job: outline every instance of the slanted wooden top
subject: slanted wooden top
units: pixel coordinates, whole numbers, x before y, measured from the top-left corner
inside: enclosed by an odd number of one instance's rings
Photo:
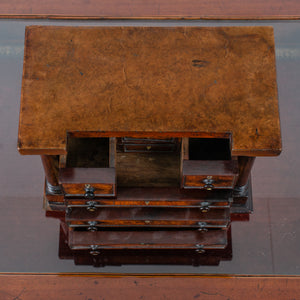
[[[225,136],[232,133],[232,154],[252,156],[277,155],[281,152],[281,143],[277,93],[273,29],[269,27],[213,27],[207,28],[187,27],[75,27],[30,26],[26,28],[24,63],[18,145],[21,154],[64,154],[66,150],[67,133],[91,136],[124,136],[143,137],[165,136],[172,137],[195,136]]]

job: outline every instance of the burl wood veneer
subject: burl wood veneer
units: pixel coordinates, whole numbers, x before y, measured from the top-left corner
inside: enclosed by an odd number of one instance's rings
[[[18,146],[21,154],[45,154],[55,155],[66,154],[67,135],[99,137],[103,136],[124,137],[232,137],[232,156],[255,156],[278,155],[281,150],[273,31],[272,27],[218,27],[214,28],[178,27],[161,28],[157,27],[59,27],[28,26],[26,30],[23,78]]]

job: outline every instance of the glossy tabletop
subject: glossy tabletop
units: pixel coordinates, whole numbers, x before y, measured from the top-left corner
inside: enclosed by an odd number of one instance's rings
[[[300,275],[300,240],[299,236],[300,220],[300,190],[299,186],[300,166],[299,154],[300,118],[299,87],[300,63],[300,22],[212,22],[190,21],[98,21],[91,22],[35,21],[9,21],[1,20],[0,25],[0,109],[0,185],[1,189],[0,200],[1,204],[0,221],[0,272],[32,272],[45,273],[76,272],[163,274],[217,274]],[[63,249],[62,242],[59,250],[60,237],[60,222],[58,218],[46,217],[42,207],[44,176],[39,156],[21,156],[17,150],[18,120],[19,115],[23,59],[23,49],[25,25],[39,25],[124,26],[203,26],[268,25],[274,26],[277,75],[283,146],[283,153],[278,157],[267,157],[257,158],[252,174],[254,212],[248,221],[237,220],[232,223],[231,234],[232,251],[221,259],[218,265],[206,265],[203,259],[197,267],[187,260],[174,258],[173,262],[164,261],[162,256],[159,264],[152,264],[144,257],[128,262],[122,260],[122,254],[117,259],[111,252],[107,257],[105,267],[89,265],[75,257]],[[120,264],[111,266],[109,259]]]

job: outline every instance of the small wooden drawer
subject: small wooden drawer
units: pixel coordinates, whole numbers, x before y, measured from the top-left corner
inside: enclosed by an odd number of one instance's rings
[[[238,173],[238,164],[237,160],[213,160],[209,161],[191,160],[184,160],[182,168],[182,181],[181,186],[185,189],[204,189],[208,190],[217,189],[232,189],[234,186],[237,179]]]
[[[80,208],[74,208],[68,211],[66,218],[66,222],[71,227],[80,227],[88,229],[86,230],[96,231],[100,228],[111,227],[168,227],[172,228],[176,227],[181,228],[194,228],[202,231],[206,231],[209,229],[221,228],[225,229],[229,226],[230,220],[230,209],[212,209],[208,212],[204,214],[201,210],[194,208],[193,209],[187,208],[177,209],[179,208],[155,208],[151,207],[131,208],[102,208],[93,212],[88,212],[87,210]]]
[[[157,139],[139,138],[135,138],[123,137],[125,138],[120,138],[118,139],[117,148],[119,152],[136,152],[140,153],[155,152],[173,152],[178,150],[179,148],[179,143],[178,139],[173,138],[167,139]]]
[[[126,231],[122,230],[110,230],[90,232],[77,231],[70,227],[68,237],[68,241],[69,247],[73,250],[92,250],[91,254],[96,254],[96,251],[103,249],[193,249],[200,252],[212,249],[225,249],[228,243],[226,230],[211,230],[207,232],[203,232],[195,230],[147,230],[137,231],[130,230]]]
[[[77,207],[84,207],[90,211],[94,211],[99,208],[112,207],[116,208],[133,207],[146,207],[175,208],[197,208],[203,212],[207,212],[211,209],[217,209],[230,208],[232,201],[232,192],[229,190],[217,190],[211,191],[191,189],[182,191],[181,189],[177,188],[118,188],[118,193],[117,198],[103,198],[90,201],[84,198],[69,198],[65,200],[68,208]]]
[[[64,168],[59,170],[59,182],[62,186],[66,197],[81,197],[87,200],[93,199],[97,197],[110,197],[116,195],[116,181],[115,168]]]

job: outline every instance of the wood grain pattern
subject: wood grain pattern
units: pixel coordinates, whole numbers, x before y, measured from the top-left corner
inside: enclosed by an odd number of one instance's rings
[[[58,186],[59,185],[58,180],[58,158],[57,156],[45,155],[41,155],[42,164],[45,172],[45,176],[47,180],[50,184],[54,186]]]
[[[248,1],[236,0],[232,0],[228,1],[224,0],[212,0],[208,1],[202,0],[180,0],[171,2],[167,0],[160,0],[146,1],[134,0],[130,1],[126,0],[104,0],[100,1],[94,0],[69,0],[61,1],[55,0],[51,1],[51,6],[47,1],[29,0],[2,0],[0,7],[0,17],[5,18],[28,18],[85,19],[126,18],[131,19],[140,18],[197,19],[298,19],[300,15],[300,5],[298,0],[267,0],[263,1],[259,0]]]
[[[169,265],[169,264],[198,266],[203,265],[218,265],[222,259],[227,261],[232,259],[232,254],[231,233],[229,229],[228,233],[228,246],[224,249],[208,250],[200,254],[193,249],[189,250],[158,250],[140,249],[137,251],[132,249],[110,250],[101,249],[101,254],[96,256],[94,255],[90,255],[89,250],[76,250],[72,251],[67,244],[68,239],[66,235],[68,231],[64,222],[61,222],[59,244],[59,257],[62,259],[74,259],[75,265],[92,265],[95,267],[101,267],[113,265],[115,266],[140,264],[145,265]]]
[[[236,185],[240,187],[240,186],[244,186],[247,184],[249,177],[251,173],[251,170],[253,166],[255,159],[255,157],[246,157],[242,156],[238,158],[239,174],[238,179]]]
[[[205,249],[224,249],[227,244],[227,231],[218,229],[216,230],[210,230],[206,232],[202,232],[195,230],[183,230],[179,231],[163,230],[123,231],[102,231],[90,232],[70,230],[68,235],[69,241],[69,245],[72,250],[79,250],[90,249],[91,244],[98,246],[101,252],[101,248],[106,249],[185,249],[197,249],[197,245],[201,245]]]
[[[186,190],[183,194],[179,188],[124,188],[120,187],[118,190],[118,197],[115,199],[108,199],[104,198],[95,200],[95,206],[99,207],[116,206],[124,207],[128,206],[130,207],[135,206],[144,207],[142,206],[151,207],[157,206],[162,207],[195,207],[208,206],[211,208],[225,208],[229,207],[231,198],[231,191],[226,190],[220,191],[191,190]],[[86,205],[86,199],[66,199],[67,205],[73,207]]]
[[[23,154],[65,154],[67,132],[86,132],[97,137],[103,136],[160,137],[179,137],[190,136],[201,137],[232,133],[232,155],[262,156],[267,155],[278,155],[281,150],[281,145],[275,64],[273,28],[269,27],[227,27],[207,28],[185,27],[160,28],[156,27],[107,27],[103,28],[77,27],[53,27],[33,26],[26,29],[26,37],[19,134],[19,151]]]
[[[80,208],[73,208],[66,216],[66,221],[68,225],[73,227],[82,226],[86,227],[90,226],[89,221],[95,221],[98,223],[93,226],[98,226],[100,231],[102,227],[110,227],[135,226],[139,227],[143,226],[150,227],[190,227],[199,228],[199,221],[207,223],[204,227],[207,228],[227,228],[230,221],[230,208],[224,209],[211,209],[208,213],[203,213],[197,208],[192,209],[190,208],[183,209],[173,208],[153,208],[145,207],[143,208],[102,208],[94,212],[89,212]]]
[[[203,160],[204,161],[198,160],[184,160],[183,163],[183,175],[201,175],[205,176],[210,175],[230,176],[232,177],[238,174],[238,164],[237,160],[214,160],[216,161],[210,160],[209,161]]]
[[[238,164],[237,160],[233,160],[223,161],[221,160],[213,161],[183,160],[182,181],[182,188],[205,188],[207,183],[205,182],[209,177],[212,182],[212,187],[210,188],[216,189],[233,188],[238,174]]]
[[[102,299],[120,299],[120,295],[126,299],[137,299],[141,298],[150,299],[159,299],[163,295],[165,299],[201,299],[208,300],[213,299],[218,300],[229,299],[233,300],[246,299],[255,299],[259,300],[272,299],[278,300],[285,299],[297,299],[300,292],[300,276],[231,276],[209,275],[157,275],[151,274],[147,275],[99,274],[79,274],[75,275],[67,274],[0,274],[1,285],[0,289],[2,300],[16,299],[31,300],[42,299],[57,299],[57,295],[64,299],[80,300],[85,299],[99,299],[99,290],[101,290]]]
[[[101,183],[105,183],[114,184],[115,182],[115,168],[111,167],[112,168],[64,168],[59,170],[59,183],[62,184],[77,184],[86,183],[90,184]]]
[[[180,154],[175,152],[166,153],[164,152],[138,153],[131,152],[127,153],[117,153],[116,162],[117,183],[118,187],[178,187],[180,184]]]
[[[206,184],[205,184],[204,180],[207,179],[207,176],[199,175],[184,175],[182,179],[182,187],[186,189],[189,188],[205,188]],[[227,188],[228,189],[232,189],[234,186],[234,179],[236,179],[232,176],[212,176],[213,184],[213,189],[223,189]]]
[[[115,168],[65,168],[59,170],[59,183],[62,184],[64,191],[67,196],[83,196],[85,193],[85,188],[87,184],[91,185],[92,189],[93,187],[95,196],[114,196],[116,192],[115,183]]]

